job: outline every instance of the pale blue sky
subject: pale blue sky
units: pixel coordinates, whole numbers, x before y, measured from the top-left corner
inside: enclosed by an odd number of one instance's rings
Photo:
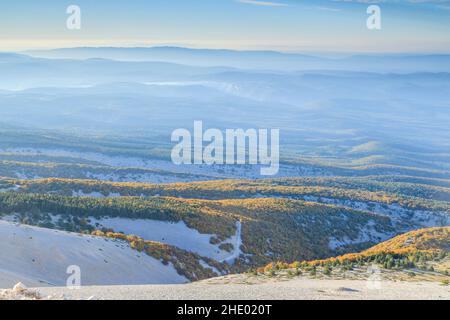
[[[273,49],[290,51],[337,52],[450,52],[450,0],[386,0],[382,1],[350,0],[210,0],[73,0],[69,1],[55,0],[18,0],[0,4],[0,50],[18,50],[41,48],[84,46],[105,46],[180,45],[194,47],[249,49]],[[382,31],[369,31],[366,27],[368,2],[378,2],[382,10]],[[72,4],[80,5],[82,12],[82,29],[78,31],[66,30],[66,7]]]

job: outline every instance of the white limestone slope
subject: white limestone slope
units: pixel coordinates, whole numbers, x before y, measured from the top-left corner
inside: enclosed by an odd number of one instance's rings
[[[78,265],[81,269],[81,285],[116,285],[149,284],[175,284],[184,283],[188,280],[177,273],[171,265],[166,266],[154,258],[131,249],[127,243],[115,240],[35,227],[25,226],[0,220],[0,288],[8,288],[20,281],[29,286],[64,286],[69,275],[65,272],[70,265]]]
[[[202,234],[196,230],[188,227],[182,220],[177,223],[147,219],[135,219],[116,217],[106,217],[99,219],[89,217],[91,224],[97,228],[103,227],[112,229],[116,232],[121,232],[136,235],[146,240],[150,240],[165,243],[177,247],[181,249],[199,254],[201,256],[210,258],[220,262],[226,262],[232,264],[241,254],[240,246],[242,245],[241,232],[241,223],[236,221],[236,234],[227,239],[219,244],[213,244],[209,241],[216,235],[210,234]],[[230,252],[220,249],[218,245],[229,243],[233,245],[233,250]]]

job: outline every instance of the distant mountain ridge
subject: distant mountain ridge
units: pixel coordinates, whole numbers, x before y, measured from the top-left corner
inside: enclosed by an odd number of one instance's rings
[[[341,58],[327,58],[297,53],[288,53],[273,51],[240,51],[224,49],[197,49],[178,47],[134,47],[130,48],[112,47],[76,47],[60,49],[28,51],[24,53],[37,57],[56,58],[87,59],[92,58],[101,58],[130,61],[160,61],[199,66],[224,66],[248,69],[259,69],[288,71],[309,70],[335,70],[385,72],[421,72],[425,71],[434,72],[450,71],[450,54],[442,54],[414,55],[409,54],[387,55],[364,55],[360,54]]]

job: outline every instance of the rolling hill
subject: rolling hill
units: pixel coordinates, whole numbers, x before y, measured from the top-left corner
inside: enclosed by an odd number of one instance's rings
[[[137,197],[105,198],[81,197],[69,197],[50,195],[3,193],[0,197],[0,210],[4,219],[51,228],[90,233],[98,229],[137,235],[146,240],[152,240],[180,246],[179,240],[173,239],[174,225],[178,223],[183,232],[180,236],[187,241],[182,245],[188,245],[189,234],[193,234],[192,245],[181,249],[192,251],[202,256],[218,257],[237,249],[243,252],[232,262],[240,270],[266,263],[275,259],[308,259],[335,255],[337,250],[347,250],[376,243],[394,234],[395,230],[389,218],[362,211],[337,206],[286,199],[205,200],[162,197],[141,198]],[[156,234],[149,231],[159,226],[160,230]],[[240,240],[236,243],[232,239],[239,236]],[[149,228],[143,229],[144,224]]]
[[[264,268],[260,268],[258,272],[265,273],[283,270],[302,269],[315,277],[320,271],[321,275],[340,278],[346,274],[351,276],[355,276],[355,270],[361,272],[361,268],[365,273],[367,269],[381,268],[394,274],[395,278],[405,280],[403,272],[406,272],[412,281],[418,274],[428,280],[435,278],[442,280],[444,284],[448,283],[450,272],[450,227],[443,227],[439,228],[430,228],[414,230],[394,237],[362,252],[347,254],[322,260],[318,260],[289,263],[278,262],[269,264]]]

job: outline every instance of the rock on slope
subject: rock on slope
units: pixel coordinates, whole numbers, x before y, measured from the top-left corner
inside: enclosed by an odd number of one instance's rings
[[[21,225],[0,221],[0,287],[10,287],[20,281],[29,286],[64,286],[69,275],[65,272],[69,266],[75,265],[81,267],[81,285],[159,284],[172,284],[188,282],[185,278],[179,275],[171,265],[165,266],[159,261],[145,254],[140,253],[130,248],[128,244],[116,240],[40,228]]]

